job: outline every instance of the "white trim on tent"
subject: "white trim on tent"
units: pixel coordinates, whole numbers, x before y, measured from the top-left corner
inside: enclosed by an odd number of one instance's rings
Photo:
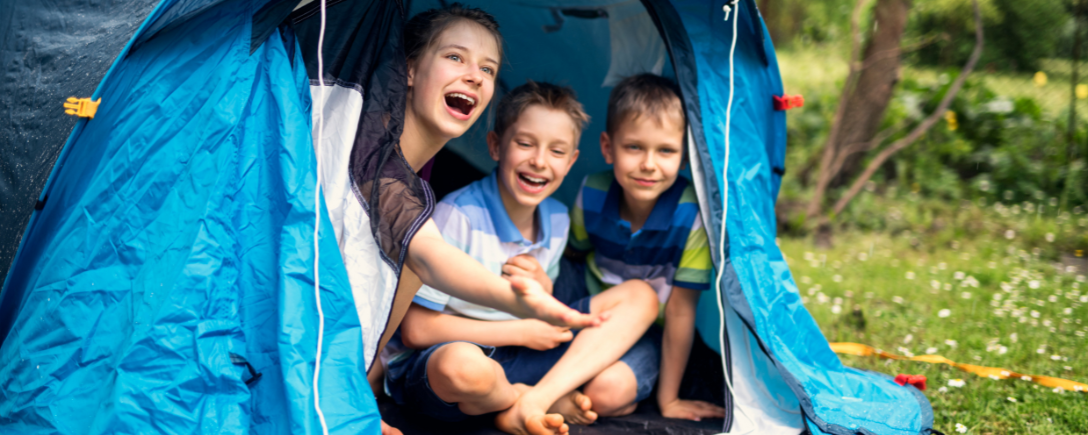
[[[397,274],[380,256],[380,251],[371,232],[370,219],[355,191],[348,165],[363,105],[363,95],[356,90],[335,85],[323,87],[325,99],[323,149],[318,154],[322,161],[322,188],[331,223],[334,229],[351,286],[355,305],[362,329],[362,338],[364,346],[365,367],[371,367],[377,352],[377,347],[385,330],[396,292]],[[317,107],[312,111],[315,139],[318,133]],[[318,86],[311,86],[311,94],[318,95],[323,89]]]

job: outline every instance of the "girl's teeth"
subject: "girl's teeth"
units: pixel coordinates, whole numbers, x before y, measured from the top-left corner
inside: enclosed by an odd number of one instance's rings
[[[475,104],[475,100],[472,98],[460,93],[451,93],[450,96],[464,99],[473,105]]]

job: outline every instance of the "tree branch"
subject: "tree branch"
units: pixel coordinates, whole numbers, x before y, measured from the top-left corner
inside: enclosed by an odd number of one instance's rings
[[[842,212],[846,205],[860,192],[864,185],[884,162],[894,154],[910,145],[923,135],[941,119],[954,98],[962,88],[968,76],[973,70],[981,55],[984,43],[983,27],[978,0],[973,0],[975,24],[976,28],[976,44],[967,62],[959,75],[949,88],[936,109],[913,130],[907,135],[883,150],[868,164],[865,170],[849,189],[836,203],[832,211],[832,215],[836,215]]]

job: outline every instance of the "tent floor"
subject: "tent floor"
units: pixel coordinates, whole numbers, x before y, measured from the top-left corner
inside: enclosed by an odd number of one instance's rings
[[[709,419],[699,422],[671,419],[667,419],[661,416],[654,400],[645,400],[634,413],[628,416],[613,418],[603,418],[593,425],[587,426],[570,426],[570,435],[603,435],[635,433],[661,435],[706,435],[720,433],[723,425],[723,419]],[[438,434],[461,435],[505,435],[496,429],[492,423],[493,415],[480,416],[461,423],[447,423],[432,419],[398,406],[389,397],[383,397],[379,402],[379,408],[384,420],[389,424],[399,429],[406,435]]]

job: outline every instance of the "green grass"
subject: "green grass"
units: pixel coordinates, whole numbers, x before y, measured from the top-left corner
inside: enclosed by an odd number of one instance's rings
[[[834,249],[817,251],[808,239],[783,239],[779,241],[807,306],[829,341],[863,342],[896,354],[934,352],[958,362],[1004,368],[1027,374],[1054,376],[1086,383],[1088,376],[1088,284],[1084,268],[1071,272],[1046,257],[1045,251],[1027,248],[1023,235],[1007,239],[984,232],[973,239],[931,241],[939,239],[907,231],[896,235],[854,232],[838,233]],[[947,366],[842,355],[845,365],[891,374],[926,374],[929,388],[926,393],[934,408],[937,429],[954,435],[957,423],[965,425],[972,434],[1011,434],[1028,433],[1061,434],[1088,433],[1088,393],[1058,392],[1026,381],[983,378]],[[861,311],[866,321],[863,330],[852,321],[854,309]],[[947,386],[952,379],[963,379],[967,384],[959,388]],[[938,314],[945,309],[950,311],[946,318]]]

